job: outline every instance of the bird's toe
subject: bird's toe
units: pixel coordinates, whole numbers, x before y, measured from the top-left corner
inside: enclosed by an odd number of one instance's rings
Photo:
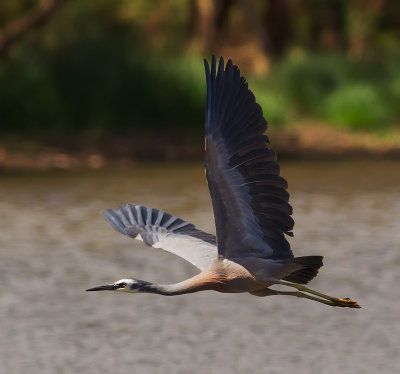
[[[361,308],[357,301],[354,301],[349,298],[341,298],[343,299],[338,299],[338,306],[354,308]]]

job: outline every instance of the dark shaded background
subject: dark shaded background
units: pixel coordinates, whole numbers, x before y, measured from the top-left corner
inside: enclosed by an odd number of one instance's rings
[[[202,143],[205,87],[202,57],[213,54],[230,57],[240,66],[273,128],[286,130],[284,138],[299,125],[313,124],[311,133],[318,133],[318,129],[356,132],[349,137],[359,148],[366,147],[369,140],[360,140],[366,133],[374,135],[379,148],[399,143],[400,55],[400,4],[394,0],[339,1],[295,0],[243,1],[184,0],[134,1],[87,0],[75,2],[64,0],[17,0],[0,3],[0,140],[4,147],[12,148],[29,140],[72,150],[96,144],[95,148],[122,149],[127,135],[147,145],[143,138],[158,138],[161,144],[178,145],[187,142],[198,145]],[[308,141],[310,146],[319,142],[321,134]],[[113,138],[117,145],[104,145]],[[280,148],[290,149],[290,143],[285,143]]]

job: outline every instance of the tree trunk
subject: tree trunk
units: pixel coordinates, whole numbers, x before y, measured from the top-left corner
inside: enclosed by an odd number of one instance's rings
[[[29,12],[18,19],[13,21],[0,32],[0,57],[4,56],[11,46],[15,44],[33,29],[44,25],[66,0],[42,0],[37,8]]]

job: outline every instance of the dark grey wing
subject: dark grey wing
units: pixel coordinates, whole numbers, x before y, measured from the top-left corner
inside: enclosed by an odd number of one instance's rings
[[[211,71],[205,59],[205,65],[207,88],[206,115],[206,174],[212,201],[215,219],[219,254],[227,258],[254,256],[266,258],[281,259],[294,257],[284,234],[292,236],[291,231],[295,223],[291,217],[292,209],[288,202],[287,181],[279,175],[280,171],[275,152],[267,147],[268,139],[264,134],[267,128],[267,123],[263,116],[261,108],[257,103],[244,78],[240,76],[240,70],[229,60],[224,71],[224,62],[221,56],[217,73],[215,57],[212,57]]]
[[[118,209],[108,209],[102,212],[105,219],[112,227],[121,233],[141,241],[150,246],[163,249],[184,259],[200,269],[203,270],[209,266],[217,256],[216,238],[212,235],[199,230],[193,225],[183,220],[168,213],[138,205],[128,204]]]

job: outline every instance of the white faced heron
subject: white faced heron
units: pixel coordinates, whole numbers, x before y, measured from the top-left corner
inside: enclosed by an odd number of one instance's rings
[[[317,275],[322,264],[322,256],[312,256],[294,257],[285,235],[293,236],[292,231],[294,224],[286,181],[281,175],[275,152],[267,146],[269,141],[265,134],[267,123],[258,104],[238,68],[229,59],[224,70],[224,62],[221,56],[217,70],[215,57],[212,57],[211,69],[205,59],[205,67],[207,88],[205,132],[206,150],[205,155],[206,175],[212,201],[216,228],[216,237],[197,229],[194,225],[165,212],[138,205],[128,204],[118,209],[109,209],[103,212],[104,217],[111,226],[121,233],[142,241],[149,246],[160,248],[179,256],[191,263],[201,270],[200,274],[176,284],[160,285],[140,280],[128,278],[106,285],[89,289],[87,291],[108,290],[133,293],[144,292],[170,296],[210,290],[228,293],[248,292],[254,296],[288,295],[317,301],[331,306],[359,308],[358,303],[349,299],[334,298],[303,286]],[[268,288],[274,285],[285,285],[296,291],[281,291]]]

